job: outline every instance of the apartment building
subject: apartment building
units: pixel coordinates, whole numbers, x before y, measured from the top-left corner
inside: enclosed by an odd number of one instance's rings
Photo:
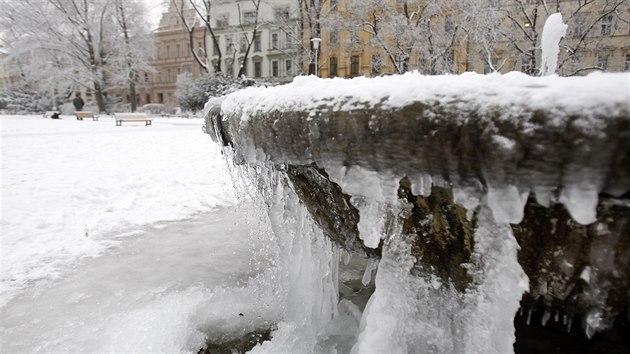
[[[205,27],[198,25],[193,30],[193,44],[191,49],[189,34],[184,25],[175,3],[170,2],[167,11],[162,14],[158,27],[153,32],[155,52],[150,62],[155,71],[141,74],[137,98],[138,107],[153,103],[163,104],[167,110],[174,110],[178,106],[175,94],[178,74],[190,73],[194,79],[198,78],[205,70],[194,58],[192,51],[203,52],[206,47]],[[187,19],[191,21],[196,15],[193,9],[184,1],[184,12]],[[130,97],[124,97],[123,102],[128,102]]]
[[[220,72],[231,77],[239,76],[239,72],[246,77],[256,79],[263,79],[267,81],[289,81],[295,76],[302,73],[302,63],[300,46],[302,36],[299,25],[299,10],[297,0],[250,1],[227,0],[217,2],[212,9],[213,13],[211,24],[214,34],[214,38],[208,33],[209,52],[208,57],[211,64],[211,73],[216,75]]]
[[[596,70],[611,71],[628,71],[630,66],[630,3],[624,0],[581,2],[576,0],[548,1],[535,0],[471,1],[466,2],[409,0],[317,0],[303,3],[302,12],[312,25],[305,29],[303,43],[307,46],[311,38],[318,37],[322,39],[318,53],[318,74],[322,77],[352,77],[360,75],[370,76],[399,73],[415,70],[428,74],[459,73],[472,70],[479,73],[521,71],[534,75],[540,64],[540,42],[545,20],[550,14],[559,11],[568,25],[567,36],[563,39],[558,71],[559,75],[582,75]],[[313,5],[319,10],[313,17]]]

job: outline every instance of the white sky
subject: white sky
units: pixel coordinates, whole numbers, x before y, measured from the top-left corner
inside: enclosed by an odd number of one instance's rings
[[[150,28],[153,29],[157,27],[159,23],[162,13],[166,11],[167,7],[168,0],[143,0],[146,5],[149,12],[149,16],[147,17],[150,23]]]

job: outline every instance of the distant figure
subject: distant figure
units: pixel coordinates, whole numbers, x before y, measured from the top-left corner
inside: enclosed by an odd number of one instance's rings
[[[55,112],[51,115],[51,119],[60,119],[60,114],[59,112]]]
[[[84,105],[84,102],[80,95],[80,94],[77,93],[76,97],[73,100],[73,104],[75,108],[76,111],[81,111]]]

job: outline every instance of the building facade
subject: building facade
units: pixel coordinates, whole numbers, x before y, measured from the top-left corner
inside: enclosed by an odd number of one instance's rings
[[[255,79],[263,79],[267,81],[289,81],[295,76],[302,73],[302,60],[300,56],[303,52],[299,47],[301,43],[302,34],[300,30],[298,17],[299,9],[296,0],[251,1],[228,1],[218,1],[214,6],[211,24],[214,34],[214,38],[209,34],[208,39],[209,49],[208,58],[211,64],[211,74],[221,73],[230,77],[237,77],[240,71],[245,77]]]
[[[140,80],[142,84],[138,91],[138,107],[148,104],[163,104],[166,111],[174,111],[178,106],[175,94],[178,74],[187,73],[191,74],[193,79],[199,78],[206,71],[194,58],[192,51],[205,51],[206,45],[205,26],[196,26],[193,30],[193,45],[191,49],[189,38],[189,33],[186,29],[175,4],[171,2],[166,12],[163,13],[158,26],[153,35],[155,52],[149,64],[154,68],[153,72],[142,73]],[[186,6],[184,12],[187,19],[193,19],[196,15],[193,9]],[[129,98],[125,97],[123,101],[128,102]],[[187,1],[182,3],[186,5]]]
[[[305,27],[303,43],[306,48],[314,36],[322,39],[318,53],[318,73],[320,77],[339,77],[370,76],[401,73],[414,70],[427,74],[459,73],[473,71],[481,73],[520,71],[536,76],[541,57],[540,42],[545,20],[551,13],[560,12],[568,26],[567,34],[561,43],[561,51],[557,71],[561,76],[581,75],[594,71],[630,71],[630,3],[626,0],[595,0],[587,3],[574,0],[553,1],[529,0],[510,0],[494,1],[476,0],[457,2],[447,1],[401,0],[315,0],[302,3],[302,15],[311,25]],[[311,46],[307,51],[314,55],[314,51]]]

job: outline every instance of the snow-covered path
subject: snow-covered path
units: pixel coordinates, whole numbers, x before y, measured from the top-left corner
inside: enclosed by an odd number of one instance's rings
[[[102,116],[99,121],[77,121],[72,117],[54,120],[33,116],[0,116],[2,150],[1,154],[2,202],[1,215],[0,352],[197,352],[209,337],[253,330],[275,315],[256,310],[259,296],[265,296],[265,288],[252,279],[252,252],[257,246],[249,235],[252,225],[246,225],[248,207],[237,205],[231,181],[219,149],[201,129],[202,119],[156,119],[152,127],[131,124],[117,128],[112,117]]]
[[[234,204],[234,193],[219,150],[201,130],[202,119],[156,119],[153,127],[131,124],[116,128],[113,118],[104,116],[98,121],[77,121],[72,116],[59,120],[44,119],[40,117],[2,116],[0,120],[2,144],[1,168],[2,180],[2,229],[0,307],[25,287],[60,277],[82,258],[96,256],[107,248],[116,247],[122,236],[132,234],[138,227],[161,221],[181,220],[217,207]]]

